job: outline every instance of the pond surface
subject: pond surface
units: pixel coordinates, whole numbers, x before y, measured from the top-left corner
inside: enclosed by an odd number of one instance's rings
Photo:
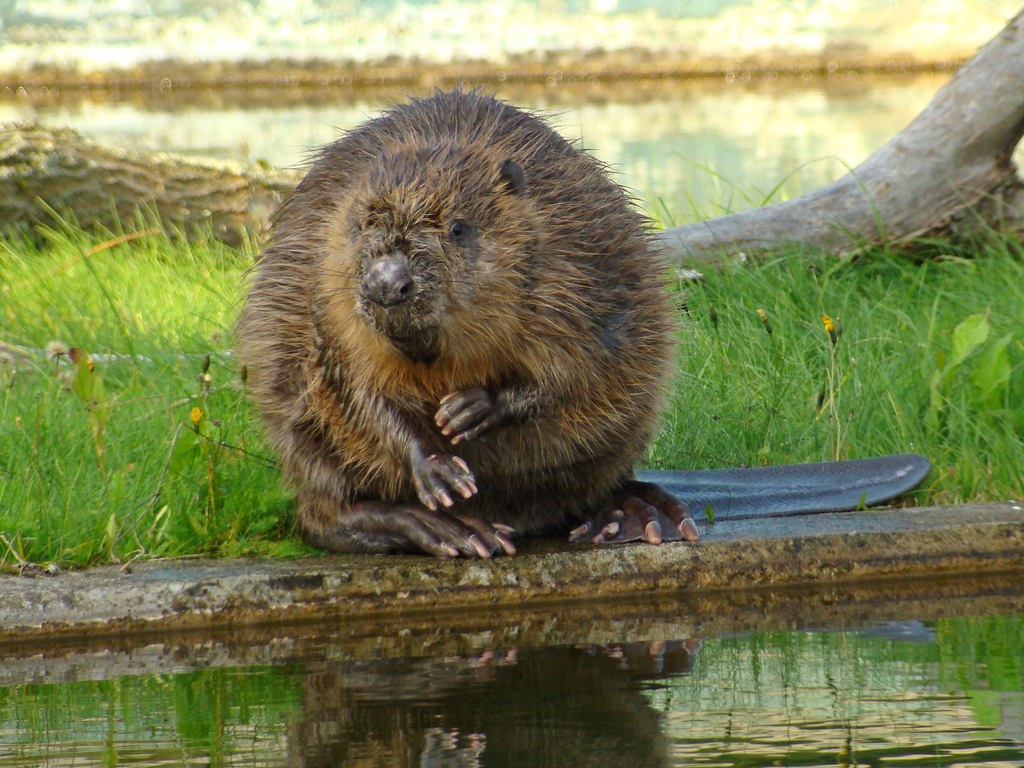
[[[807,625],[799,629],[722,632],[700,638],[683,629],[696,608],[661,597],[659,622],[631,614],[603,618],[599,606],[575,606],[503,621],[488,615],[447,626],[444,617],[427,617],[388,631],[375,626],[280,627],[244,644],[237,636],[136,639],[130,648],[98,647],[67,654],[43,648],[6,653],[0,674],[0,767],[53,766],[530,766],[1024,766],[1024,621],[1019,586],[1012,601],[886,602],[835,609],[842,597],[830,594],[816,609],[796,598],[779,624]],[[761,624],[765,607],[739,604],[709,607],[716,627]],[[561,623],[575,639],[540,644],[533,640]],[[902,614],[909,619],[870,619],[857,626],[839,626],[856,617]],[[841,628],[821,629],[819,621]]]
[[[948,75],[883,76],[840,72],[829,78],[729,77],[672,83],[628,82],[612,87],[584,84],[498,89],[498,95],[524,107],[546,111],[565,136],[576,139],[619,170],[623,181],[663,223],[680,223],[798,195],[819,188],[860,163],[902,129],[927,105]],[[398,93],[360,95],[337,87],[301,92],[224,93],[211,91],[175,92],[172,83],[166,93],[140,94],[119,100],[12,97],[0,101],[0,121],[37,119],[46,124],[71,126],[93,141],[145,150],[161,150],[239,160],[264,160],[277,167],[302,164],[309,150],[337,137],[339,129],[351,128],[405,95]]]

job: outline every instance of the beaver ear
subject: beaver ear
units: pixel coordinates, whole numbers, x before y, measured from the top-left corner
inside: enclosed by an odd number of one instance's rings
[[[524,193],[526,186],[526,179],[523,170],[517,163],[510,159],[506,159],[498,168],[498,186],[505,189],[512,194],[518,195]]]

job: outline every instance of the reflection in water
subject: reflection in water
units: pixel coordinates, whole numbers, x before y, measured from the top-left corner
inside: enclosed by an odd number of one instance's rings
[[[281,666],[213,668],[168,674],[131,674],[140,661],[177,666],[175,650],[151,645],[126,658],[113,679],[49,684],[25,683],[0,687],[0,768],[61,765],[228,766],[326,768],[330,766],[496,766],[502,768],[600,766],[1024,766],[1024,617],[894,622],[857,631],[756,632],[713,639],[524,647],[480,643],[484,633],[454,639],[472,653],[389,656],[393,641],[382,637],[369,654],[366,647],[311,640],[298,657],[281,637]],[[0,669],[0,680],[30,679],[40,659],[26,659]],[[219,658],[215,643],[190,652],[207,665]],[[95,664],[84,660],[81,670],[94,675]]]
[[[665,211],[676,223],[791,197],[824,186],[864,160],[916,116],[946,79],[945,75],[890,77],[843,74],[814,80],[766,79],[729,83],[722,79],[670,84],[626,83],[616,88],[568,87],[499,91],[498,95],[526,107],[548,111],[567,138],[582,138],[584,145],[622,171],[624,182],[660,217]],[[240,160],[263,160],[280,167],[302,163],[309,150],[336,138],[338,130],[353,127],[403,95],[399,93],[359,98],[348,92],[326,89],[308,93],[237,94],[234,100],[213,92],[125,102],[75,101],[0,101],[0,121],[37,118],[46,124],[69,125],[94,141],[148,150],[158,149]]]
[[[314,664],[303,675],[303,714],[291,734],[289,764],[309,768],[356,764],[380,766],[532,766],[539,768],[562,766],[660,766],[669,764],[660,715],[653,710],[643,693],[643,682],[684,673],[691,668],[693,643],[674,642],[607,647],[574,647],[485,654],[477,658],[453,658],[392,662]]]

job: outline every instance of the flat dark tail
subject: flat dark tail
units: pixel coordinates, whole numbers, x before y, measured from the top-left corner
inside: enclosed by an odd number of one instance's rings
[[[926,457],[907,453],[865,459],[747,468],[682,471],[638,471],[638,480],[656,483],[687,503],[696,521],[705,519],[708,505],[713,510],[716,521],[846,511],[881,505],[911,490],[923,481],[931,469]]]

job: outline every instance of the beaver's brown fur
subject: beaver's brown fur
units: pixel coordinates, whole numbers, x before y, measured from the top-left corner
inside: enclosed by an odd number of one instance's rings
[[[403,104],[320,149],[303,181],[275,215],[270,243],[259,259],[238,328],[248,385],[285,474],[298,488],[298,524],[306,542],[334,551],[390,552],[421,549],[438,555],[512,553],[511,533],[532,534],[592,519],[576,538],[660,540],[666,515],[671,524],[666,538],[697,537],[682,505],[656,488],[632,482],[634,469],[654,431],[670,374],[671,324],[663,288],[664,270],[644,220],[601,164],[559,136],[543,120],[482,94],[453,91]],[[641,526],[621,524],[623,510]]]

